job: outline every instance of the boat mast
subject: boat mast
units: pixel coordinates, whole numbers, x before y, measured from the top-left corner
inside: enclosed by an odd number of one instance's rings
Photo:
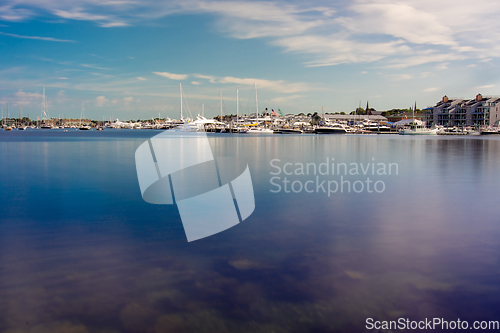
[[[358,107],[360,110],[361,112],[361,99],[359,102],[359,107]],[[358,123],[361,122],[361,115],[359,115],[358,122]]]
[[[237,103],[236,108],[237,113],[236,122],[238,126],[239,110],[239,101],[238,90],[237,88],[237,92],[236,105]]]
[[[84,114],[84,100],[82,103],[81,115],[80,122],[80,128],[82,125],[82,121]]]
[[[222,122],[223,107],[222,106],[222,93],[220,89],[220,121]]]
[[[42,119],[43,118],[43,114],[45,111],[45,87],[43,87],[42,103],[41,114],[40,118]]]
[[[416,126],[415,117],[415,112],[416,106],[416,102],[415,100],[415,105],[413,109],[412,115],[413,119],[413,122]]]
[[[183,120],[183,114],[182,103],[183,105],[182,100],[182,86],[180,82],[180,120]]]
[[[256,107],[256,111],[257,121],[258,123],[259,117],[258,119],[259,114],[258,107],[258,103],[257,90],[257,86],[256,81],[254,81],[255,93]]]
[[[42,105],[42,113],[41,117],[43,122],[46,122],[48,117],[46,112],[47,110],[47,105],[45,93],[45,87],[43,87]]]
[[[356,123],[356,116],[357,110],[356,108],[357,104],[357,100],[355,97],[355,108],[353,117],[352,126],[355,127]]]

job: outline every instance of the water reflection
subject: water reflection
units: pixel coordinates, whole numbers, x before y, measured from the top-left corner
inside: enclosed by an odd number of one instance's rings
[[[413,320],[436,317],[454,320],[499,320],[499,282],[498,212],[495,203],[500,190],[497,174],[500,150],[500,141],[494,138],[415,138],[384,136],[270,136],[256,137],[212,135],[208,138],[216,158],[234,158],[236,169],[248,162],[254,184],[256,209],[248,219],[232,229],[202,240],[187,244],[178,211],[172,206],[150,205],[142,201],[135,174],[134,151],[144,140],[144,134],[97,138],[75,137],[70,140],[52,135],[50,139],[2,141],[0,249],[0,332],[338,332],[363,331],[366,317],[388,320],[407,317]],[[328,158],[347,162],[364,163],[372,160],[399,163],[399,176],[386,178],[387,190],[382,194],[346,193],[329,197],[321,193],[270,193],[270,160],[278,158],[284,162],[321,162]]]

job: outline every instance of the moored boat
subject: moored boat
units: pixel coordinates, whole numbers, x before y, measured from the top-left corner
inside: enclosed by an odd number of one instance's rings
[[[483,135],[499,135],[500,133],[500,129],[498,128],[494,128],[491,127],[484,129],[480,131],[480,134]]]
[[[352,133],[352,130],[344,124],[335,123],[329,126],[320,126],[315,128],[315,133],[320,134],[343,134]]]
[[[402,135],[437,135],[438,133],[438,129],[436,128],[427,128],[423,122],[415,119],[410,125],[399,130],[399,134]]]
[[[259,127],[254,127],[249,129],[248,129],[247,133],[250,134],[271,134],[275,132],[272,129]]]
[[[281,128],[274,131],[274,132],[278,134],[302,134],[303,132],[303,131],[299,129],[285,128]]]

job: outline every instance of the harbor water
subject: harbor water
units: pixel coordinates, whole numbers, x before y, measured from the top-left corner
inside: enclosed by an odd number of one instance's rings
[[[375,331],[367,328],[367,320],[382,321],[441,319],[449,321],[467,321],[469,327],[476,321],[500,321],[500,213],[498,203],[500,196],[500,137],[464,137],[376,135],[279,135],[207,134],[214,157],[231,157],[248,164],[255,194],[255,209],[252,215],[238,225],[212,236],[188,243],[176,205],[151,205],[142,199],[137,177],[134,155],[138,146],[160,131],[151,130],[112,130],[97,131],[29,130],[0,133],[0,332],[352,332]]]

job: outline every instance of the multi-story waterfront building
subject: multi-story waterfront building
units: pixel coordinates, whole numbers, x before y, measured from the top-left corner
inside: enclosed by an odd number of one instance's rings
[[[491,126],[498,125],[500,119],[499,115],[500,107],[500,97],[483,96],[479,93],[475,98],[470,100],[457,98],[449,98],[445,96],[433,107],[428,109],[426,113],[426,122],[428,126],[434,125],[451,126]]]

